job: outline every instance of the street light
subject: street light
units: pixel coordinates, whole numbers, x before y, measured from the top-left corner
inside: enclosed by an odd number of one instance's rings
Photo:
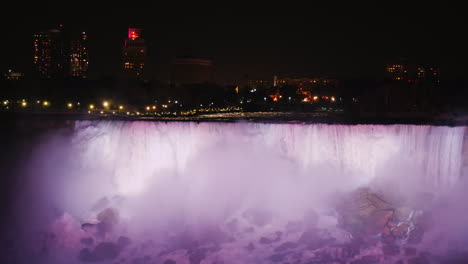
[[[119,108],[119,110],[123,110],[124,106],[122,105],[120,105]]]
[[[73,106],[73,104],[72,103],[68,103],[67,106],[68,108],[72,108]]]
[[[95,108],[96,107],[92,104],[90,104],[89,106],[89,110],[90,108],[91,110]]]
[[[108,101],[103,101],[102,105],[104,106],[102,107],[108,108],[109,106],[110,105]]]

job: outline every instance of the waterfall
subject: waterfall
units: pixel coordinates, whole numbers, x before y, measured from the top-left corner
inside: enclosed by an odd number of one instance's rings
[[[96,165],[112,170],[113,179],[119,191],[126,193],[136,192],[145,186],[146,180],[155,180],[158,171],[169,170],[176,172],[180,177],[190,178],[190,172],[186,171],[188,162],[212,151],[221,152],[218,157],[222,158],[222,150],[255,153],[255,158],[259,160],[264,159],[262,151],[268,151],[268,156],[272,155],[290,160],[303,172],[310,171],[310,178],[314,177],[313,169],[319,165],[327,166],[341,177],[353,175],[358,184],[368,183],[387,170],[395,171],[395,177],[405,177],[429,188],[443,188],[456,183],[461,171],[464,127],[445,127],[406,125],[354,125],[293,124],[230,123],[152,122],[137,121],[133,122],[77,121],[73,138],[74,151],[79,153],[81,166],[87,167]],[[414,174],[409,176],[410,171],[405,172],[391,166],[401,166],[407,164]],[[234,160],[242,164],[242,154]],[[206,166],[210,166],[210,161],[205,159]]]
[[[255,233],[243,232],[239,239],[219,252],[226,259],[238,260],[238,256],[231,256],[230,246],[244,252],[246,245],[264,235],[285,229],[289,224],[303,221],[307,211],[317,212],[320,226],[341,233],[336,229],[338,218],[335,202],[360,187],[368,187],[382,195],[398,208],[418,208],[434,206],[435,210],[447,209],[440,214],[449,225],[439,226],[456,228],[466,226],[460,210],[466,197],[462,175],[465,128],[410,125],[337,125],[239,122],[233,123],[193,122],[99,121],[76,121],[73,130],[52,132],[42,139],[25,165],[30,171],[28,181],[23,181],[25,195],[15,207],[21,212],[18,220],[32,253],[39,247],[30,237],[42,230],[53,232],[61,246],[56,257],[65,259],[51,263],[62,263],[76,258],[83,232],[80,226],[84,223],[97,223],[100,212],[112,208],[118,211],[120,221],[113,233],[128,236],[138,241],[154,240],[171,244],[172,237],[189,232],[189,237],[210,237],[207,227],[226,227],[234,221],[243,230],[252,226],[246,212],[267,212],[272,214],[272,220],[263,227],[255,226]],[[264,259],[267,253],[244,255],[243,263],[262,263],[257,257]],[[186,253],[177,251],[172,257],[186,258]],[[440,229],[453,237],[460,233]],[[300,237],[287,237],[296,242]],[[437,201],[451,201],[444,204]],[[118,237],[110,237],[113,242]]]

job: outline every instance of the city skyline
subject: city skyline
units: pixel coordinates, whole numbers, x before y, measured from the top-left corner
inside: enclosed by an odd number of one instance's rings
[[[179,7],[175,3],[162,5],[158,8],[142,2],[141,6],[125,8],[109,7],[106,13],[101,12],[105,6],[97,6],[93,11],[82,8],[70,9],[70,15],[65,16],[60,12],[66,8],[48,3],[38,7],[33,14],[13,10],[13,14],[18,13],[18,23],[3,21],[11,27],[8,41],[2,42],[1,72],[13,71],[24,72],[27,77],[30,73],[31,37],[35,32],[49,28],[61,23],[72,30],[87,31],[90,61],[89,74],[90,79],[118,75],[121,64],[122,43],[127,36],[127,28],[135,26],[144,30],[144,38],[149,50],[150,74],[161,80],[168,80],[170,76],[170,63],[175,57],[188,54],[213,60],[215,81],[230,83],[247,75],[252,79],[269,79],[274,75],[296,77],[312,77],[323,76],[342,79],[384,77],[383,67],[396,57],[406,57],[418,63],[436,65],[442,70],[441,77],[449,79],[464,78],[463,66],[466,56],[461,31],[465,17],[454,7],[426,4],[422,6],[408,5],[400,9],[397,5],[379,8],[368,5],[336,6],[319,5],[309,12],[293,5],[283,7],[268,5],[239,3],[231,7],[216,6],[202,1],[197,4],[189,4]],[[37,23],[31,23],[36,17]]]

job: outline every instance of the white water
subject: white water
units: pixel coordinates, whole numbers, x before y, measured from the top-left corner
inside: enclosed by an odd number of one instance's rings
[[[60,211],[66,212],[80,223],[92,221],[95,213],[91,208],[101,198],[108,197],[120,211],[127,224],[121,231],[127,234],[140,236],[163,230],[202,226],[208,224],[221,224],[251,207],[271,210],[284,221],[301,218],[305,211],[312,208],[321,211],[326,211],[328,203],[334,194],[369,185],[379,188],[403,200],[410,200],[418,194],[428,192],[435,194],[450,191],[457,183],[461,175],[464,128],[405,125],[356,125],[225,123],[78,121],[71,137],[53,137],[39,150],[33,170],[38,178],[32,181],[36,190],[40,190],[35,198],[38,205],[52,204]]]

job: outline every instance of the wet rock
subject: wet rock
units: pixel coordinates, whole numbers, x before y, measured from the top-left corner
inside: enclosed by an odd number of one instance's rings
[[[97,215],[97,219],[101,222],[105,222],[111,224],[115,224],[117,223],[119,219],[119,215],[117,210],[113,208],[106,208]]]
[[[273,214],[271,211],[262,209],[254,209],[252,208],[247,210],[241,215],[252,224],[261,227],[271,222],[273,218]]]
[[[393,210],[377,210],[372,213],[369,217],[366,222],[366,234],[370,235],[374,235],[380,233],[384,231],[385,227],[393,215]]]
[[[415,258],[411,258],[407,260],[407,263],[410,264],[429,264],[429,260],[425,257],[413,257]]]
[[[354,264],[376,264],[380,262],[380,257],[378,256],[372,255],[369,255],[361,257],[360,262]]]
[[[269,244],[273,243],[278,242],[281,240],[282,236],[282,232],[279,231],[267,237],[263,236],[260,238],[259,243],[264,244]]]
[[[361,249],[361,242],[355,239],[356,240],[353,240],[349,243],[343,246],[343,254],[350,258],[351,258],[359,254]]]
[[[279,246],[274,249],[275,253],[276,252],[284,251],[296,248],[299,245],[296,243],[288,241],[283,243]]]
[[[406,247],[404,250],[404,255],[407,256],[415,256],[417,253],[417,249],[412,247]]]
[[[399,254],[400,252],[400,250],[398,246],[394,245],[384,245],[383,247],[382,245],[382,250],[384,254],[384,255],[389,256],[395,256]]]
[[[95,235],[93,234],[97,233],[97,226],[98,225],[89,223],[85,223],[81,225],[81,229],[85,232],[89,234]]]
[[[120,236],[117,241],[117,245],[122,249],[126,247],[131,244],[131,240],[127,237],[123,236]]]
[[[285,255],[283,254],[275,254],[269,257],[269,259],[273,262],[279,262],[285,259]]]
[[[86,237],[88,238],[84,238],[80,239],[81,244],[83,244],[85,246],[89,247],[93,245],[94,243],[94,239],[90,237]]]
[[[83,262],[90,262],[95,261],[94,257],[91,252],[88,248],[84,248],[79,252],[78,259]]]
[[[99,213],[96,218],[100,221],[97,225],[97,227],[99,235],[104,236],[108,233],[112,231],[114,226],[118,223],[119,219],[119,215],[117,210],[113,208],[107,208]]]
[[[205,259],[206,255],[206,252],[203,250],[199,249],[189,255],[189,258],[190,264],[200,264],[203,259]]]
[[[360,188],[353,192],[350,196],[348,200],[347,198],[344,204],[348,206],[347,209],[360,216],[365,217],[371,216],[375,211],[382,210],[386,210],[393,209],[393,206],[378,195],[374,193],[368,188]]]
[[[335,241],[335,239],[327,234],[320,230],[315,229],[313,230],[309,230],[304,232],[299,239],[298,243],[302,243],[307,245],[309,249],[315,249],[324,247],[329,244]]]
[[[417,244],[421,242],[423,238],[424,232],[421,227],[417,227],[410,231],[407,242],[410,244]]]
[[[392,234],[384,235],[386,234],[381,234],[381,240],[382,244],[386,245],[390,245],[395,243],[396,239]]]
[[[143,258],[139,257],[138,258],[134,258],[131,263],[132,264],[143,264],[144,262],[143,263]]]
[[[397,226],[392,230],[391,231],[392,235],[396,237],[401,239],[405,237],[409,231],[410,226],[406,223],[401,223],[401,224]]]
[[[115,243],[109,242],[102,242],[96,246],[92,253],[93,257],[98,261],[103,260],[113,259],[118,256],[120,252],[119,248]]]

